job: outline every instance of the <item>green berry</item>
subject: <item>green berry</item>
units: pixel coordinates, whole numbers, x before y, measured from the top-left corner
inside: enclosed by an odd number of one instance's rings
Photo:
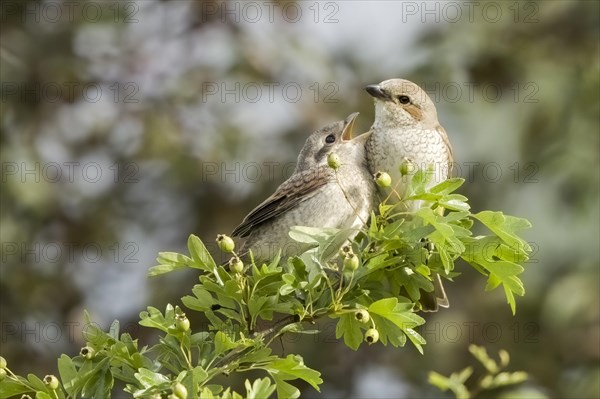
[[[379,338],[379,334],[377,330],[373,328],[369,329],[365,333],[364,337],[366,342],[370,345],[375,343],[378,342]]]
[[[239,257],[232,257],[229,262],[229,267],[231,272],[235,273],[240,274],[243,272],[244,266],[243,262],[241,261]]]
[[[360,322],[365,324],[369,322],[370,318],[370,315],[368,311],[364,309],[360,309],[355,312],[355,319]]]
[[[6,370],[4,368],[0,368],[0,381],[2,381],[6,378],[7,374]]]
[[[379,171],[374,175],[377,185],[381,187],[389,187],[391,184],[391,178],[389,174],[388,173]]]
[[[339,251],[339,256],[344,258],[349,254],[353,253],[353,250],[351,246],[349,245],[345,245],[341,247]]]
[[[190,322],[188,318],[187,318],[185,314],[179,314],[175,316],[175,320],[176,328],[180,331],[184,332],[189,330],[190,328]]]
[[[329,166],[330,167],[335,170],[337,170],[341,165],[341,161],[338,155],[334,153],[329,153],[327,157],[327,162]]]
[[[178,382],[173,385],[172,390],[174,395],[179,399],[186,399],[188,394],[187,390],[185,386],[179,382]]]
[[[353,271],[357,270],[359,266],[359,261],[358,257],[354,254],[352,253],[348,253],[350,254],[347,254],[343,262],[343,266],[344,270],[348,270]]]
[[[218,234],[220,235],[217,235],[216,241],[221,251],[225,252],[226,253],[231,253],[233,252],[235,248],[235,244],[232,238],[228,236],[223,234]]]
[[[50,389],[52,390],[56,390],[59,386],[59,382],[56,376],[52,375],[46,375],[43,380],[45,385]]]
[[[5,359],[1,355],[0,358],[0,369],[5,369],[7,367],[7,363]]]
[[[414,163],[410,160],[409,159],[405,159],[401,165],[400,168],[400,172],[403,176],[411,174],[415,171],[415,167]]]
[[[80,355],[89,360],[93,358],[95,354],[95,350],[92,348],[88,346],[86,346],[80,349]]]

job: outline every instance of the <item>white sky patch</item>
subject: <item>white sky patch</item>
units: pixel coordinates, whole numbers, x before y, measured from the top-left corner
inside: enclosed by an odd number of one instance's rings
[[[353,397],[360,398],[383,399],[408,397],[409,393],[409,385],[400,379],[398,374],[394,374],[389,368],[368,366],[365,370],[361,371],[360,377],[355,384],[354,393]]]

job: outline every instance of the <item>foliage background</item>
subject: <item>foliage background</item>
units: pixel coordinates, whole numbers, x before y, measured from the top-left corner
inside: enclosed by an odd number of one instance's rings
[[[494,209],[530,219],[534,227],[525,236],[537,250],[523,278],[528,292],[513,319],[501,292],[483,293],[484,281],[464,266],[465,275],[447,287],[452,308],[429,316],[423,335],[428,341],[423,357],[410,347],[400,351],[370,347],[353,352],[334,340],[334,324],[323,324],[322,336],[282,341],[282,351],[304,353],[306,362],[324,373],[323,397],[440,397],[425,381],[429,369],[448,374],[471,362],[466,347],[472,342],[512,353],[511,367],[531,373],[530,387],[555,397],[596,397],[600,396],[599,155],[599,18],[597,1],[430,3],[379,1],[254,3],[261,16],[242,2],[141,1],[124,3],[75,1],[71,16],[63,2],[3,2],[0,11],[1,143],[2,181],[1,188],[0,351],[14,372],[45,374],[56,371],[56,359],[62,351],[74,355],[80,348],[83,308],[105,327],[116,317],[133,334],[152,341],[137,324],[139,311],[149,304],[160,308],[187,293],[196,280],[193,274],[181,273],[149,280],[145,276],[158,251],[185,251],[186,237],[193,232],[210,244],[218,232],[230,232],[242,217],[288,176],[305,138],[315,128],[360,110],[359,130],[367,130],[373,117],[372,101],[361,87],[392,77],[406,77],[424,86],[437,104],[439,116],[450,137],[473,210]],[[62,12],[56,20],[52,3]]]

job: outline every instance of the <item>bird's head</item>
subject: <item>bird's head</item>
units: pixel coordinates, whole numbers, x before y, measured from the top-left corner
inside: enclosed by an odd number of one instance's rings
[[[296,167],[296,171],[306,170],[317,165],[325,164],[327,156],[330,152],[336,152],[344,142],[345,144],[352,139],[353,124],[359,113],[353,113],[344,120],[335,122],[327,125],[311,134],[308,138],[300,153]]]
[[[366,86],[365,89],[370,95],[374,97],[375,105],[375,120],[374,127],[381,124],[383,128],[391,128],[399,126],[419,126],[428,128],[437,125],[437,114],[435,106],[433,102],[424,90],[414,83],[410,81],[402,79],[389,79],[378,84]]]

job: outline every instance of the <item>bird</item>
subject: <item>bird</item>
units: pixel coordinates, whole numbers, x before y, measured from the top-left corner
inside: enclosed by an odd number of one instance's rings
[[[281,249],[281,257],[299,256],[308,249],[307,245],[294,241],[288,234],[292,226],[303,226],[324,228],[351,229],[357,233],[367,222],[375,200],[376,192],[376,185],[367,165],[365,145],[369,137],[368,132],[352,139],[352,128],[358,113],[353,113],[344,120],[329,124],[313,132],[306,141],[298,157],[296,168],[290,177],[277,188],[275,192],[248,214],[232,233],[233,237],[248,237],[239,253],[246,254],[251,250],[255,261],[259,262],[273,259]],[[339,163],[336,170],[328,164],[329,154],[334,154]]]
[[[390,79],[377,84],[365,86],[365,90],[374,98],[375,110],[375,117],[366,146],[367,160],[371,173],[386,172],[391,176],[393,188],[398,195],[390,198],[391,203],[398,203],[406,195],[406,182],[400,171],[403,163],[409,162],[415,170],[428,170],[432,175],[428,187],[433,186],[446,180],[450,175],[454,157],[452,148],[447,133],[438,120],[435,104],[423,89],[413,82],[403,79]],[[422,295],[421,303],[423,310],[434,311],[438,310],[438,306],[448,307],[449,303],[439,275],[435,274],[433,278],[434,292]],[[406,204],[408,212],[414,212],[425,204],[421,201],[411,201]]]

